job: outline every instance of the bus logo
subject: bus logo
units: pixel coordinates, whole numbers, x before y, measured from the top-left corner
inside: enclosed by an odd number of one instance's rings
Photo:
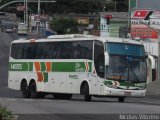
[[[75,65],[75,72],[85,72],[85,68],[83,67],[82,67],[81,63],[78,63],[78,61]]]

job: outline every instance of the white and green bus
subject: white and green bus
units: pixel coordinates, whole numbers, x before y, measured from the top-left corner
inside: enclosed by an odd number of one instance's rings
[[[121,38],[99,37],[87,35],[82,35],[76,34],[74,35],[55,35],[51,36],[46,39],[42,39],[36,40],[33,39],[29,40],[16,40],[11,43],[11,46],[9,60],[9,73],[8,84],[9,88],[17,90],[21,90],[24,98],[34,98],[43,97],[47,94],[53,94],[54,97],[60,99],[71,99],[73,94],[80,94],[84,95],[84,101],[90,101],[92,96],[99,97],[117,97],[120,102],[124,102],[124,97],[143,97],[145,96],[147,77],[147,67],[145,50],[143,45],[139,42],[131,40]]]

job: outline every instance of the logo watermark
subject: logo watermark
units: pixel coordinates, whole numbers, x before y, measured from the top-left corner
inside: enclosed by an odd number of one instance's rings
[[[156,114],[120,114],[119,117],[120,120],[160,120],[160,115]]]

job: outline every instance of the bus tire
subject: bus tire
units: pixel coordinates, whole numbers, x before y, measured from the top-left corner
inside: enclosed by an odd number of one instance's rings
[[[124,97],[119,97],[118,100],[120,102],[124,102]]]
[[[84,85],[84,100],[87,101],[91,101],[91,95],[89,95],[89,87],[87,83]]]
[[[22,81],[21,85],[21,89],[23,97],[25,98],[29,98],[30,97],[30,93],[29,88],[26,81]]]
[[[29,86],[30,90],[31,98],[38,98],[39,97],[38,94],[36,84],[35,82],[31,82],[30,87]]]

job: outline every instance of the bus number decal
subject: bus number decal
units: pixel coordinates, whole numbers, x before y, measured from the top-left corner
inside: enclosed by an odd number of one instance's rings
[[[14,70],[21,70],[22,68],[22,64],[11,64],[11,69]]]

